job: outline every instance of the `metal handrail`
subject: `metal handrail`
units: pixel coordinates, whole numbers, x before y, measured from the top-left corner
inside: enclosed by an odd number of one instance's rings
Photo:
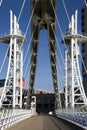
[[[74,111],[67,109],[69,110],[62,109],[64,110],[56,110],[55,112],[57,116],[68,121],[73,123],[74,124],[79,126],[85,129],[87,129],[87,112],[82,112]]]
[[[17,109],[9,109],[11,110],[8,109],[6,110],[2,110],[0,113],[1,117],[0,118],[0,130],[4,130],[4,129],[9,127],[14,124],[18,122],[31,117],[32,115],[32,114],[31,110]],[[1,113],[2,113],[2,114],[1,115]]]

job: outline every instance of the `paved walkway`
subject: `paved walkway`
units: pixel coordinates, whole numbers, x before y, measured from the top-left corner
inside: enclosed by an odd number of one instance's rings
[[[58,118],[51,116],[42,115],[38,116],[34,116],[30,118],[20,122],[14,125],[8,129],[5,130],[78,130],[76,129],[81,130],[83,129],[79,129],[74,126],[71,125],[70,127],[70,124],[68,124],[63,121],[63,123],[60,119],[56,119]]]

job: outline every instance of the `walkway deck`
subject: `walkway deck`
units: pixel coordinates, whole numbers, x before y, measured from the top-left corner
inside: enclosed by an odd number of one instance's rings
[[[76,126],[74,126],[69,124],[64,121],[62,121],[62,120],[52,116],[41,115],[37,116],[34,116],[30,118],[20,122],[16,124],[8,129],[5,130],[78,130],[76,129],[80,130],[84,130],[82,129],[81,129]]]

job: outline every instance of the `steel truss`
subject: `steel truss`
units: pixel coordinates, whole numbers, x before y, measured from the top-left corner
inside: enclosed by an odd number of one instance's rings
[[[56,47],[55,30],[56,22],[55,18],[55,14],[50,0],[31,0],[31,4],[32,10],[34,9],[33,17],[32,18],[32,32],[34,32],[34,33],[31,44],[31,59],[30,76],[29,84],[28,99],[28,107],[30,103],[30,98],[33,93],[34,85],[36,70],[37,63],[38,49],[39,43],[38,45],[39,34],[41,29],[46,29],[48,31],[49,41],[49,51],[50,57],[51,69],[53,81],[54,90],[56,99],[56,108],[60,107],[61,106],[60,101],[60,96],[58,86],[57,68],[56,51]],[[56,0],[52,0],[54,6],[54,10],[56,5]],[[35,10],[34,8],[35,6]]]
[[[79,56],[80,52],[79,54],[80,49],[78,45],[79,41],[83,42],[82,43],[87,41],[87,37],[86,37],[82,35],[77,34],[77,10],[75,13],[75,17],[74,14],[71,19],[71,23],[69,24],[69,28],[66,34],[63,38],[63,41],[66,42],[67,46],[67,50],[65,52],[65,104],[66,108],[69,107],[73,109],[74,111],[76,107],[78,109],[80,110],[85,107],[87,106],[87,101],[83,85],[82,80],[81,74],[80,72],[80,68],[81,66],[79,64]]]
[[[10,34],[2,37],[0,37],[0,41],[6,43],[10,44],[9,45],[9,50],[8,54],[9,58],[9,62],[8,67],[7,74],[4,87],[3,90],[3,92],[1,96],[0,103],[0,107],[5,107],[3,106],[17,108],[22,108],[22,81],[23,71],[22,73],[23,67],[23,58],[22,43],[24,43],[25,40],[23,36],[22,35],[20,28],[19,30],[19,25],[17,21],[17,19],[15,15],[14,16],[11,10],[10,11]]]

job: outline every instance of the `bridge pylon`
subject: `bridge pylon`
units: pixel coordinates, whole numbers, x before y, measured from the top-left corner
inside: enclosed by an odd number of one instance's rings
[[[56,21],[54,9],[56,10],[56,0],[31,0],[31,9],[33,12],[32,21],[31,25],[32,31],[33,36],[31,44],[31,53],[30,74],[29,84],[28,97],[28,108],[30,103],[30,98],[33,93],[34,87],[35,78],[36,72],[37,61],[38,53],[38,48],[39,44],[38,42],[40,30],[45,29],[48,31],[49,47],[50,60],[51,68],[52,75],[53,81],[54,90],[56,99],[56,108],[59,108],[61,105],[60,101],[60,97],[58,85],[58,77],[57,73],[58,74],[57,66],[56,49],[56,40],[55,36],[56,26]],[[53,6],[52,5],[53,2]],[[54,8],[53,7],[54,6]]]
[[[77,11],[76,9],[75,16],[73,14],[71,18],[71,23],[69,23],[69,27],[67,31],[65,36],[63,38],[63,42],[66,43],[67,47],[67,50],[65,52],[65,104],[66,108],[72,108],[74,111],[75,109],[80,110],[85,109],[87,106],[87,100],[83,85],[82,81],[81,72],[80,73],[81,67],[79,63],[80,50],[80,46],[79,48],[78,43],[83,43],[87,42],[87,37],[77,33]]]
[[[8,66],[7,73],[4,86],[0,101],[0,107],[5,107],[18,108],[22,108],[22,86],[23,70],[23,56],[22,45],[25,41],[25,40],[24,36],[23,36],[18,24],[17,19],[15,15],[13,15],[13,13],[10,9],[10,34],[2,36],[1,38],[0,36],[0,42],[1,42],[9,44],[9,49],[8,53],[9,61]]]

